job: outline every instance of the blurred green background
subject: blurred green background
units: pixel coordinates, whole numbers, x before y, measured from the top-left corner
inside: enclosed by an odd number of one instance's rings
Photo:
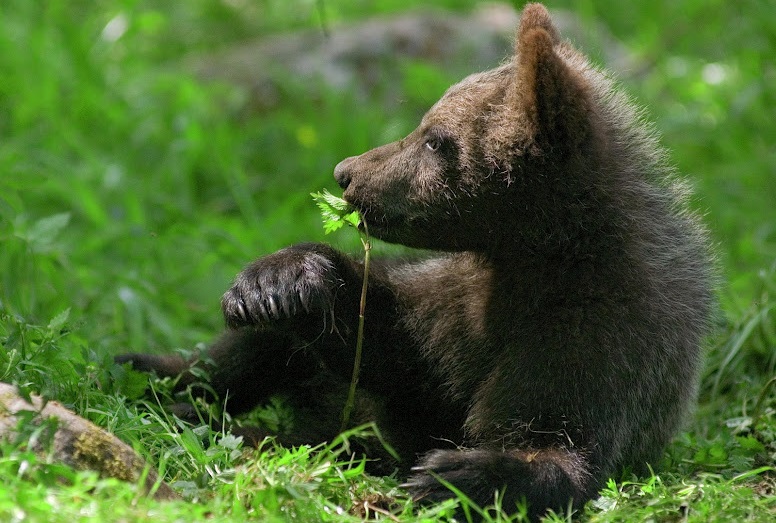
[[[70,307],[69,323],[94,354],[112,354],[122,350],[166,350],[207,341],[221,326],[219,298],[239,269],[257,256],[299,240],[324,240],[320,220],[308,194],[323,187],[336,188],[330,175],[337,161],[408,133],[433,101],[463,73],[497,65],[458,63],[455,71],[412,60],[400,63],[400,74],[379,79],[370,96],[293,77],[274,91],[272,105],[256,107],[256,94],[243,85],[201,80],[195,71],[200,60],[257,38],[299,30],[336,32],[342,23],[431,5],[464,14],[478,6],[474,1],[450,0],[431,3],[400,0],[241,1],[191,0],[45,1],[5,0],[0,7],[0,309],[5,316],[43,324]],[[675,163],[694,190],[693,206],[702,212],[712,233],[723,279],[720,290],[724,329],[736,329],[758,313],[761,336],[726,360],[731,352],[718,352],[717,363],[771,375],[774,365],[773,320],[767,320],[773,300],[776,239],[776,16],[771,0],[697,0],[638,2],[563,0],[548,4],[553,9],[569,9],[579,22],[594,60],[607,62],[609,41],[596,38],[603,27],[627,53],[626,69],[616,71],[659,129]],[[326,238],[358,251],[348,238]]]

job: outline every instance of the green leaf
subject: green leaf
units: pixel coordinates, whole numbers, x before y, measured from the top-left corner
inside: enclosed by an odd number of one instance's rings
[[[69,317],[71,309],[68,307],[60,313],[53,318],[52,318],[47,327],[48,331],[52,333],[58,333],[67,321]]]
[[[316,193],[312,193],[314,200],[319,203],[319,207],[323,203],[334,211],[341,215],[352,211],[353,210],[352,206],[343,199],[332,194],[328,190],[324,189],[323,191]]]
[[[236,450],[241,446],[242,442],[242,437],[236,437],[232,434],[228,434],[218,440],[219,446],[226,448],[230,450]]]
[[[149,384],[149,379],[148,374],[133,370],[130,363],[125,363],[121,365],[115,364],[110,370],[110,374],[113,381],[113,385],[115,389],[131,400],[136,400],[143,397]]]
[[[362,222],[361,214],[343,199],[336,196],[324,189],[320,192],[310,193],[313,198],[321,213],[325,233],[328,234],[337,230],[346,224],[358,228]]]
[[[766,449],[763,443],[753,436],[749,435],[744,437],[737,437],[736,439],[741,448],[749,453],[753,454],[761,452],[765,452]]]

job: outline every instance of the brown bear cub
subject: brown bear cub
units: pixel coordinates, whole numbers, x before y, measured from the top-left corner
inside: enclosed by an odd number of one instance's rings
[[[498,492],[508,512],[524,499],[534,520],[549,510],[580,506],[623,467],[638,470],[656,459],[684,419],[695,394],[701,362],[701,342],[710,325],[712,280],[704,230],[684,206],[684,196],[649,126],[606,76],[560,38],[544,6],[529,3],[521,15],[513,60],[491,71],[470,76],[448,90],[408,137],[341,162],[333,173],[347,200],[363,213],[373,236],[403,245],[440,251],[419,261],[377,260],[370,275],[360,390],[362,400],[402,459],[400,469],[410,473],[406,486],[415,497],[433,501],[454,496],[439,478],[459,489],[480,505],[492,505]],[[335,436],[343,403],[331,395],[347,388],[353,363],[363,265],[324,244],[302,244],[262,257],[240,273],[222,301],[229,330],[210,348],[206,364],[215,390],[234,412],[244,411],[278,393],[287,393],[307,414],[290,442]],[[189,364],[177,358],[132,354],[118,358],[167,375],[185,371]]]

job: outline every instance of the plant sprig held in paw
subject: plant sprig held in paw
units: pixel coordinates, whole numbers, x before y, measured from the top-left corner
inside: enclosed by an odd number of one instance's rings
[[[325,190],[311,194],[321,213],[325,233],[328,234],[341,228],[346,224],[355,228],[358,232],[364,251],[364,264],[362,285],[359,308],[359,315],[355,355],[351,381],[346,402],[343,410],[341,432],[348,427],[355,400],[355,393],[359,376],[362,352],[366,301],[370,261],[371,244],[366,223],[359,211],[343,199],[332,194]]]

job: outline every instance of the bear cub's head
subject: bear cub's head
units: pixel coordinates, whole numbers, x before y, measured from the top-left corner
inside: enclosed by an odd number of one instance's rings
[[[511,61],[495,69],[470,76],[450,88],[423,118],[419,126],[405,138],[340,162],[335,169],[335,178],[344,191],[344,198],[363,212],[371,233],[381,239],[414,247],[445,250],[494,251],[526,232],[522,242],[544,227],[539,221],[556,211],[563,213],[568,198],[578,199],[574,192],[585,193],[585,173],[595,170],[601,138],[594,138],[598,126],[592,87],[599,75],[575,49],[561,41],[546,9],[538,3],[525,6],[517,32],[515,53]]]

